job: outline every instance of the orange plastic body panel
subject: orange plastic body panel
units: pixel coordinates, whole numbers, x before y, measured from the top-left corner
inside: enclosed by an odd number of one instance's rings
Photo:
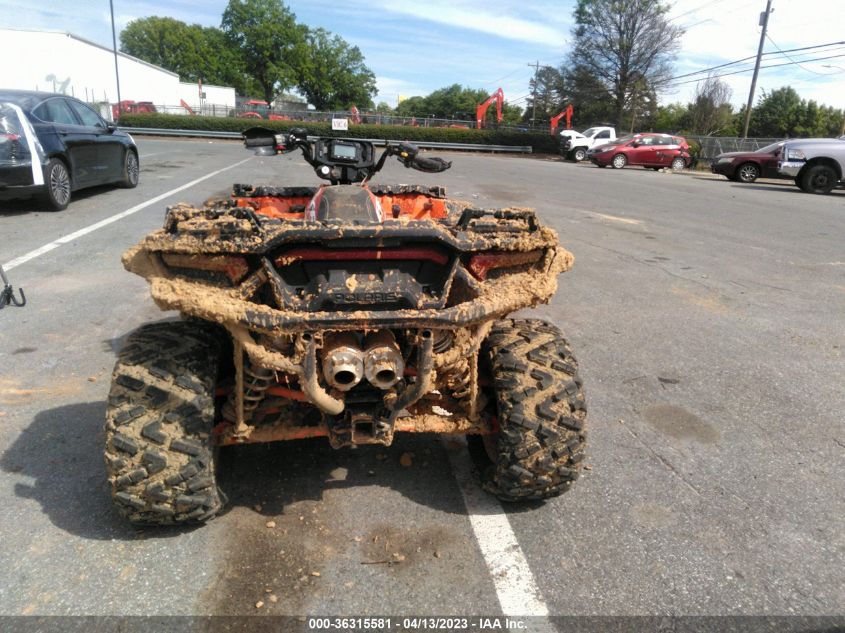
[[[448,213],[445,199],[432,197],[419,193],[409,193],[411,194],[377,195],[386,218],[394,218],[394,205],[398,206],[399,216],[405,216],[412,219],[443,218],[447,217]],[[310,202],[310,198],[305,196],[278,197],[272,196],[265,197],[235,198],[236,205],[240,207],[250,207],[259,215],[274,218],[292,220],[302,220],[304,216],[304,207]]]

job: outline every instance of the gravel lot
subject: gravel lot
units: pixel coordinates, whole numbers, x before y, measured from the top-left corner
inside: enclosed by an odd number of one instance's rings
[[[446,185],[451,195],[486,206],[533,206],[577,257],[551,304],[532,311],[564,328],[580,361],[589,403],[589,469],[570,493],[539,506],[504,508],[549,614],[562,615],[845,615],[845,432],[845,361],[845,191],[822,197],[802,193],[790,183],[742,185],[695,175],[659,173],[635,168],[618,171],[551,160],[455,154],[452,170],[441,175],[418,174],[392,162],[377,181]],[[0,311],[0,615],[253,615],[260,599],[263,614],[502,614],[493,577],[474,533],[452,463],[464,449],[432,437],[399,437],[393,446],[335,452],[323,440],[225,450],[221,482],[230,499],[230,511],[204,527],[186,530],[135,530],[115,515],[108,496],[101,450],[104,406],[116,349],[136,326],[163,317],[149,298],[146,282],[123,271],[119,255],[145,233],[161,226],[165,205],[226,194],[232,182],[308,184],[319,182],[300,157],[253,158],[237,143],[141,139],[141,185],[135,190],[105,188],[79,193],[66,212],[47,214],[31,203],[3,203],[1,264],[218,170],[226,170],[108,225],[65,242],[8,272],[13,283],[27,290],[28,306]],[[397,554],[405,557],[398,565],[369,564]],[[414,453],[410,468],[398,463],[404,452]]]

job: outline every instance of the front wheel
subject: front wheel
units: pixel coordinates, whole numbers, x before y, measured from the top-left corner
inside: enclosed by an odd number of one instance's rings
[[[627,157],[623,154],[618,154],[613,157],[612,161],[612,165],[614,169],[623,169],[627,164]]]
[[[584,455],[586,406],[581,381],[577,372],[577,364],[560,330],[551,324],[537,320],[503,320],[495,323],[485,344],[485,360],[489,361],[495,394],[499,431],[484,442],[490,461],[484,475],[484,487],[502,500],[513,501],[550,498],[566,491],[578,477]]]
[[[587,157],[587,152],[585,148],[577,148],[572,152],[573,159],[577,162],[584,161]]]
[[[829,194],[835,187],[839,180],[834,169],[826,165],[814,165],[806,170],[800,179],[800,186],[802,190],[808,193],[819,194]]]
[[[736,171],[737,180],[744,183],[752,183],[756,181],[760,174],[760,170],[758,166],[752,163],[744,163]]]
[[[52,158],[49,162],[46,171],[45,191],[43,197],[50,211],[60,211],[66,209],[69,204],[71,196],[71,179],[70,174],[66,165],[63,161],[57,158]]]

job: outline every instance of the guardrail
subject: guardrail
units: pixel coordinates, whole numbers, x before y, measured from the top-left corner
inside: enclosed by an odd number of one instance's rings
[[[514,146],[479,144],[457,143],[414,141],[414,145],[422,149],[438,149],[464,151],[514,153],[532,153],[534,149],[530,146]],[[239,132],[221,131],[183,130],[148,128],[120,127],[122,131],[132,134],[141,135],[210,138],[233,139],[241,140],[242,136]],[[390,142],[400,142],[381,139],[355,139],[370,142],[377,146],[382,146]]]

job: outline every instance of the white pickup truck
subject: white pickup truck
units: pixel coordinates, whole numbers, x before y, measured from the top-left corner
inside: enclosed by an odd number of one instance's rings
[[[613,141],[617,138],[615,128],[603,126],[596,126],[588,129],[581,133],[571,130],[564,130],[560,132],[560,140],[561,154],[566,157],[579,162],[587,159],[587,151],[592,147],[605,144]]]
[[[802,139],[787,141],[782,147],[778,170],[780,174],[794,178],[796,184],[805,192],[817,194],[828,194],[840,184],[845,184],[845,135],[836,139]]]

